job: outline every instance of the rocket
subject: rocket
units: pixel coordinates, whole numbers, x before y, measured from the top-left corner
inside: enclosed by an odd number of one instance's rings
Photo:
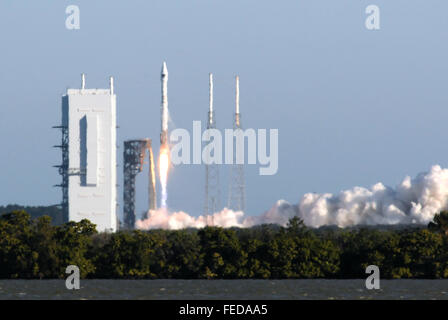
[[[161,87],[162,91],[161,112],[161,126],[160,143],[162,146],[167,144],[168,136],[168,80],[168,72],[166,64],[166,62],[163,62],[163,64],[161,74]]]

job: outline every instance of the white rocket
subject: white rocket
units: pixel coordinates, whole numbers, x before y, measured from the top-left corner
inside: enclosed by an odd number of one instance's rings
[[[237,128],[240,128],[241,124],[240,123],[240,106],[239,101],[240,103],[239,85],[239,76],[236,76],[235,79],[236,83],[235,94],[235,124]]]
[[[160,141],[161,145],[163,145],[167,144],[168,128],[168,87],[167,89],[168,83],[168,72],[166,64],[166,62],[163,62],[163,64],[161,74],[162,95],[161,110],[161,128]]]

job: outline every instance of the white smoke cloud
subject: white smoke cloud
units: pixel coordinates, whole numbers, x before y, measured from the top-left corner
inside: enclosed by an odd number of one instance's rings
[[[165,208],[161,208],[156,210],[149,210],[146,219],[136,221],[136,228],[145,230],[158,228],[165,229],[174,230],[193,227],[194,228],[202,228],[207,225],[205,216],[194,217],[182,211],[176,212],[170,212]],[[233,211],[225,208],[221,211],[216,213],[208,217],[208,225],[213,225],[227,228],[230,227],[246,227],[251,226],[246,222],[247,218],[243,220],[244,213],[241,211]]]
[[[293,205],[283,200],[279,200],[271,209],[259,216],[244,216],[244,212],[225,209],[213,214],[212,225],[224,227],[249,227],[259,224],[272,223],[284,226],[293,215],[302,218],[307,226],[318,227],[325,225],[335,225],[344,227],[362,224],[366,225],[385,224],[407,224],[411,223],[426,224],[431,221],[435,213],[448,209],[448,169],[443,169],[438,165],[434,165],[427,173],[421,173],[412,179],[408,176],[395,188],[386,187],[382,183],[378,183],[369,188],[357,187],[342,191],[336,195],[328,193],[324,194],[308,193],[303,196],[297,205]],[[170,212],[166,209],[150,210],[146,219],[137,221],[135,226],[139,229],[151,229],[155,228],[172,229],[180,229],[188,227],[202,228],[207,224],[203,216],[193,217],[184,212]]]

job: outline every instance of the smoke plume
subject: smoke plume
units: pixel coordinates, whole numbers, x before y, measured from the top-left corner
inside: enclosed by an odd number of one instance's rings
[[[408,176],[398,185],[394,188],[385,186],[381,183],[377,183],[370,188],[358,187],[342,191],[336,195],[329,193],[322,194],[308,193],[302,197],[297,205],[292,204],[280,199],[271,209],[259,216],[245,216],[243,212],[226,209],[216,213],[209,219],[209,224],[224,227],[249,227],[259,224],[272,223],[285,226],[290,218],[296,216],[301,218],[307,226],[316,227],[327,225],[336,225],[340,227],[346,227],[360,224],[367,225],[382,224],[386,225],[399,224],[425,224],[432,220],[435,213],[448,209],[448,170],[436,165],[427,172],[418,174],[413,180]],[[207,224],[204,216],[194,217],[184,212],[170,212],[166,209],[149,210],[147,219],[136,221],[136,227],[140,229],[151,229],[155,228],[172,229],[180,229],[190,227],[202,228]]]

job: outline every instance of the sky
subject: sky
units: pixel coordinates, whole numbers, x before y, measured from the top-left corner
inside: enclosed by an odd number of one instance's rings
[[[240,99],[243,127],[279,129],[279,169],[275,176],[259,176],[258,165],[245,166],[247,215],[257,215],[267,210],[280,198],[296,204],[306,192],[336,192],[355,186],[369,187],[379,181],[394,187],[406,176],[429,170],[432,164],[448,167],[448,146],[446,124],[448,117],[448,18],[448,2],[441,0],[368,0],[306,0],[281,1],[247,0],[237,1],[183,0],[119,1],[95,0],[49,1],[1,0],[0,8],[0,204],[49,205],[61,202],[61,190],[52,186],[62,180],[53,166],[61,162],[60,150],[51,147],[60,143],[60,133],[51,127],[61,123],[61,97],[67,89],[80,87],[80,73],[86,73],[87,88],[108,88],[108,76],[114,76],[117,97],[118,129],[119,198],[122,203],[122,152],[124,139],[152,137],[157,153],[160,128],[160,72],[163,60],[167,62],[169,73],[169,106],[173,127],[191,129],[194,120],[206,121],[208,102],[208,72],[214,73],[216,119],[218,128],[231,128],[234,109],[234,76],[240,75]],[[168,185],[168,206],[197,216],[204,210],[205,168],[199,165],[176,166],[170,174]],[[366,30],[366,6],[376,4],[381,10],[381,30]],[[78,5],[80,9],[80,30],[68,30],[65,26],[67,5]],[[138,177],[137,210],[142,212],[147,206],[145,176]],[[226,202],[229,167],[221,167],[222,203]]]

